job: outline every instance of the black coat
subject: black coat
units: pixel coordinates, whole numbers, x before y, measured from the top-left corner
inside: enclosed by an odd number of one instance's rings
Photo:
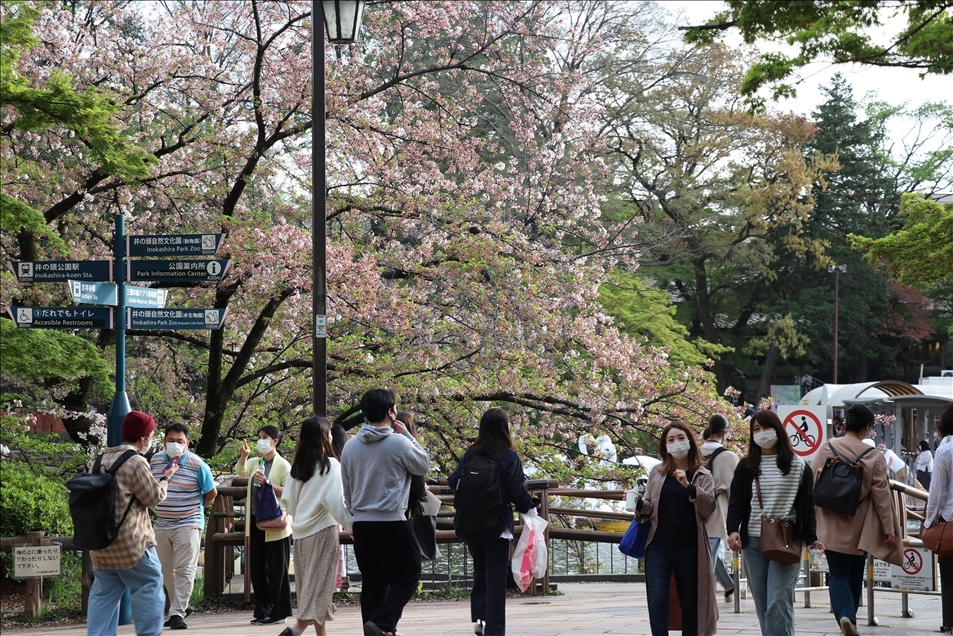
[[[526,479],[519,456],[514,450],[510,450],[498,461],[500,477],[503,487],[505,501],[511,504],[521,513],[525,513],[537,505],[532,496],[525,488]],[[464,454],[455,470],[448,478],[448,485],[456,491],[462,469],[469,457],[477,454],[469,448]],[[502,509],[498,533],[502,534],[504,527],[513,534],[515,527],[512,511],[508,506]]]
[[[751,511],[751,502],[754,485],[754,475],[747,466],[747,457],[741,459],[736,467],[731,485],[726,522],[727,533],[739,532],[741,536],[742,546],[746,547],[749,541],[748,527]],[[810,466],[805,464],[797,494],[794,503],[795,520],[793,530],[793,537],[801,539],[807,546],[817,541],[815,508],[813,486],[813,474]]]

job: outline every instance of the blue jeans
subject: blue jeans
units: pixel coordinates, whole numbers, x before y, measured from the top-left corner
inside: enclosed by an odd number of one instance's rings
[[[151,546],[144,553],[138,564],[128,569],[116,570],[101,570],[94,568],[94,581],[89,595],[87,621],[87,636],[113,636],[117,633],[121,598],[125,589],[130,588],[132,617],[137,636],[159,636],[163,630],[163,617],[164,601],[162,571],[155,547]]]
[[[795,636],[794,623],[794,591],[800,567],[800,562],[788,565],[765,559],[760,551],[760,537],[749,537],[748,546],[743,549],[743,560],[749,588],[751,591],[763,636]]]
[[[715,575],[725,590],[733,589],[734,583],[726,568],[724,563],[725,553],[725,541],[717,537],[709,537],[710,548],[713,561]]]
[[[682,616],[682,636],[697,636],[698,631],[698,555],[697,544],[679,547],[661,546],[654,541],[647,546],[644,560],[651,632],[653,636],[668,636],[669,632],[668,626],[670,582],[673,572]]]
[[[842,617],[847,617],[856,625],[856,614],[860,603],[863,586],[863,579],[866,562],[866,553],[859,555],[854,555],[826,550],[826,554],[829,571],[828,583],[830,600],[835,619],[838,624]]]

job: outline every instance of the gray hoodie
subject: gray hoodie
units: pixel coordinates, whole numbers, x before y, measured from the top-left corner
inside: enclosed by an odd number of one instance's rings
[[[430,456],[409,433],[397,434],[389,427],[380,428],[365,424],[355,436],[348,440],[342,452],[342,476],[345,503],[356,521],[403,521],[408,505],[411,475],[425,475],[430,469]]]

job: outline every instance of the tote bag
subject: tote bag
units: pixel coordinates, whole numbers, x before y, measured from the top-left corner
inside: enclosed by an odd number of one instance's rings
[[[619,550],[624,554],[633,558],[639,559],[644,558],[646,545],[650,524],[650,517],[643,515],[639,515],[634,518],[619,544]]]

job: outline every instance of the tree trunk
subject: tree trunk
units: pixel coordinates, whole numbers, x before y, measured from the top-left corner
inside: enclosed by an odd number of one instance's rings
[[[771,343],[766,356],[759,384],[758,393],[756,397],[757,400],[755,408],[760,410],[763,396],[767,395],[770,389],[770,383],[779,350],[778,344]]]

